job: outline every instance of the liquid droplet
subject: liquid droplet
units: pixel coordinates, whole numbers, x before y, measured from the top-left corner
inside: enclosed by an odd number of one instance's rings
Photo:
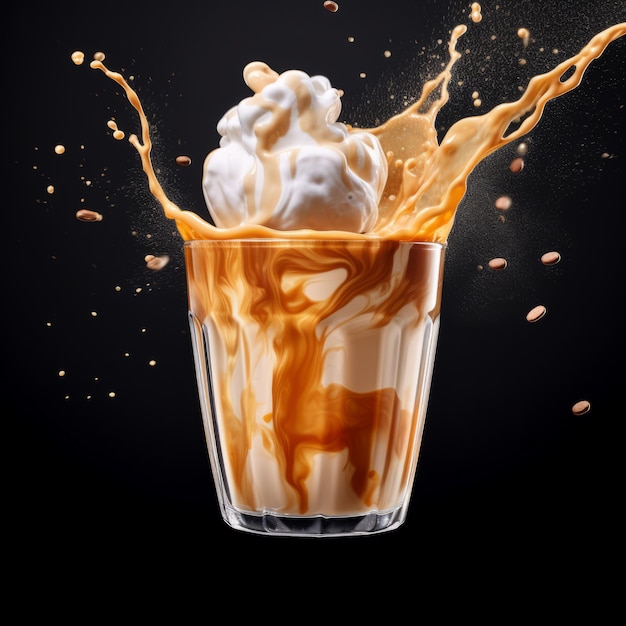
[[[550,251],[542,255],[541,260],[543,264],[548,266],[557,264],[561,259],[561,254],[555,251]]]
[[[547,311],[546,307],[542,305],[538,305],[529,311],[526,316],[527,321],[533,323],[541,319],[546,315]]]
[[[573,405],[571,409],[573,414],[579,416],[577,415],[582,415],[590,411],[591,406],[589,402],[585,400],[582,400],[577,402]]]

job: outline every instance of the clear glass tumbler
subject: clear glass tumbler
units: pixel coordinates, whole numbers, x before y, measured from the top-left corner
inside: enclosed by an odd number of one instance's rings
[[[190,321],[198,387],[212,471],[223,518],[232,528],[264,534],[295,536],[340,536],[372,534],[397,528],[405,520],[415,473],[426,412],[438,334],[445,246],[434,243],[356,240],[245,239],[186,241],[185,250]]]

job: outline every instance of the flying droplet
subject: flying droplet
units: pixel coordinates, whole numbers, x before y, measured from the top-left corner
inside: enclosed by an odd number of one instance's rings
[[[527,47],[529,42],[530,34],[529,30],[525,28],[520,28],[517,32],[518,38],[522,39],[524,47]]]
[[[489,268],[493,270],[502,270],[506,268],[508,264],[506,259],[499,257],[491,259],[488,263]]]
[[[500,210],[508,210],[512,205],[512,199],[508,196],[503,195],[496,199],[495,203],[495,207]]]
[[[88,222],[95,222],[102,221],[103,217],[100,213],[91,210],[85,209],[81,209],[76,212],[76,217],[79,221]]]
[[[478,23],[482,21],[481,6],[479,3],[475,2],[471,4],[471,9],[470,18],[474,23]]]
[[[546,307],[542,305],[538,305],[529,311],[526,316],[527,321],[533,323],[543,318],[547,312]]]
[[[185,155],[180,155],[176,157],[175,161],[179,166],[186,167],[190,165],[192,161],[190,157]]]
[[[162,269],[169,263],[170,257],[167,255],[158,256],[150,255],[146,255],[144,258],[147,267],[152,270],[157,271]]]
[[[590,410],[591,406],[589,402],[585,400],[582,400],[577,402],[573,405],[571,409],[573,414],[578,416],[586,413]]]
[[[557,264],[561,259],[561,254],[555,251],[551,251],[543,254],[541,258],[541,261],[543,264],[548,266]]]

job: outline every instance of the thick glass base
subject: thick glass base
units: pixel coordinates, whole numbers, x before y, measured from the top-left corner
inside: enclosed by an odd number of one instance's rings
[[[253,514],[240,511],[227,505],[223,510],[223,517],[227,524],[235,529],[252,533],[277,536],[324,537],[357,536],[376,534],[393,530],[397,528],[403,523],[406,516],[406,507],[400,506],[390,511],[380,512],[372,512],[355,516],[329,516],[319,515],[307,516],[281,515],[270,512]]]

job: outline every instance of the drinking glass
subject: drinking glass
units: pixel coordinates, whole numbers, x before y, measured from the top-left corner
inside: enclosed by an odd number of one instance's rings
[[[189,314],[198,389],[210,461],[222,516],[227,524],[238,530],[271,535],[324,537],[374,534],[399,527],[406,519],[426,414],[439,326],[445,244],[361,239],[293,239],[198,240],[185,242]]]

